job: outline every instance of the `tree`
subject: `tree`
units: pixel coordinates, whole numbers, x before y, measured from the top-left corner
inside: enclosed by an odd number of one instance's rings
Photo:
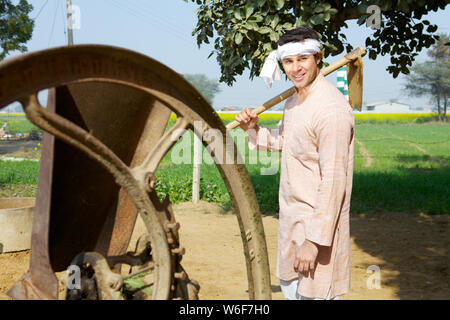
[[[220,92],[219,83],[216,79],[211,79],[207,78],[205,74],[185,74],[184,76],[186,80],[190,82],[205,98],[211,105],[215,95]]]
[[[24,44],[31,39],[34,26],[34,21],[28,16],[34,7],[25,0],[20,0],[18,4],[14,5],[11,0],[0,0],[0,45],[2,50],[0,53],[0,60],[3,60],[8,53],[12,51],[18,50],[21,52],[27,51],[27,47]]]
[[[440,33],[438,42],[434,45],[432,49],[427,52],[430,57],[432,57],[432,60],[414,65],[411,69],[411,74],[406,78],[407,82],[405,86],[406,92],[413,96],[430,96],[431,100],[435,102],[438,112],[439,120],[446,121],[446,116],[448,100],[450,96],[450,36]]]
[[[210,54],[216,54],[221,70],[221,81],[231,85],[235,80],[236,75],[241,75],[245,69],[250,69],[250,79],[259,74],[265,58],[276,46],[277,41],[284,31],[304,25],[310,26],[321,35],[324,46],[324,56],[337,55],[345,50],[350,52],[353,48],[347,40],[342,28],[347,27],[347,21],[357,19],[359,25],[373,20],[374,14],[371,10],[375,4],[379,10],[380,24],[374,34],[366,39],[365,44],[370,59],[376,59],[377,55],[391,54],[391,65],[386,68],[396,78],[400,72],[407,74],[415,56],[424,48],[429,48],[434,42],[436,37],[433,33],[437,30],[437,26],[421,18],[429,12],[445,8],[447,0],[428,1],[424,0],[348,0],[344,1],[328,0],[191,0],[199,5],[197,12],[198,21],[193,33],[196,37],[199,46],[214,39],[214,49]]]
[[[444,58],[448,59],[450,56],[450,39],[448,35],[444,34],[439,34],[438,37],[439,37],[438,42],[434,44],[432,50],[428,50],[427,54],[431,57],[438,60]]]

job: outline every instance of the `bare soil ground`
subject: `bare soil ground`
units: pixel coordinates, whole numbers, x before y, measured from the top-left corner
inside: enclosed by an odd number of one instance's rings
[[[450,237],[449,230],[450,216],[432,216],[390,212],[385,214],[359,215],[351,215],[351,248],[352,272],[351,291],[341,298],[348,300],[361,299],[450,299]],[[235,215],[229,212],[225,212],[218,206],[203,201],[199,204],[183,203],[174,206],[175,214],[181,225],[180,234],[182,246],[187,249],[182,263],[191,278],[196,280],[201,284],[200,299],[248,299],[246,270],[238,224]],[[5,293],[20,277],[28,269],[29,251],[0,254],[0,299],[8,299]],[[278,219],[267,215],[263,219],[270,262],[273,299],[283,299],[275,272]],[[371,265],[380,267],[380,288],[371,288],[366,284],[373,274]],[[130,246],[145,229],[139,218]]]

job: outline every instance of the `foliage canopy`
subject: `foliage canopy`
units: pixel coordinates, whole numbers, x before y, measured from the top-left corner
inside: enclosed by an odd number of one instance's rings
[[[369,6],[377,5],[380,10],[381,18],[379,28],[363,43],[368,51],[370,59],[376,59],[377,55],[391,54],[391,64],[386,69],[396,78],[400,72],[407,74],[416,55],[424,48],[429,48],[436,39],[437,26],[422,18],[429,12],[445,8],[447,0],[428,1],[424,0],[348,0],[344,1],[328,0],[191,0],[199,5],[197,12],[198,21],[193,33],[196,37],[199,46],[214,40],[214,49],[211,54],[216,54],[221,70],[220,81],[231,85],[235,80],[236,75],[241,75],[245,69],[250,69],[250,79],[259,74],[266,56],[274,49],[279,38],[285,31],[304,25],[312,27],[322,36],[325,57],[351,51],[353,47],[347,40],[343,28],[348,27],[347,21],[357,19],[358,24],[362,25],[374,15],[368,10]]]
[[[31,39],[34,26],[34,21],[28,15],[33,10],[33,6],[25,0],[20,0],[18,4],[14,5],[12,0],[0,0],[0,44],[1,48],[0,55],[0,60],[4,59],[9,52],[17,50],[21,52],[27,51],[27,48],[24,44]]]
[[[216,79],[209,79],[206,75],[202,74],[184,74],[184,78],[194,86],[205,98],[211,105],[216,94],[220,92],[219,83]]]
[[[411,69],[411,74],[405,79],[407,80],[405,88],[409,95],[414,96],[429,96],[437,108],[440,121],[441,120],[446,120],[447,107],[450,96],[450,39],[449,35],[444,34],[440,34],[438,42],[434,44],[432,49],[428,51],[428,54],[433,60],[415,64]]]

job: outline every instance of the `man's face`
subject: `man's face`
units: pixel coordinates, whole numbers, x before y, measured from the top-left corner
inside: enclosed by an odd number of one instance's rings
[[[294,85],[297,89],[301,89],[305,88],[311,84],[317,76],[320,71],[319,65],[320,61],[320,55],[315,56],[313,55],[300,55],[296,55],[288,56],[282,59],[282,64],[288,78],[292,81]]]

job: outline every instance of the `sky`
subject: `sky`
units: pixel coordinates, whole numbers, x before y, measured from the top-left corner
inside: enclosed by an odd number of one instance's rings
[[[220,79],[220,68],[214,55],[207,59],[214,46],[205,44],[199,48],[192,33],[197,21],[195,11],[198,6],[190,0],[187,4],[184,0],[72,0],[75,15],[73,32],[74,44],[103,44],[126,48],[152,57],[179,73],[184,74],[201,73],[212,79]],[[395,80],[386,69],[390,61],[390,56],[378,56],[376,60],[370,60],[367,54],[363,59],[364,67],[363,102],[368,103],[393,99],[416,107],[430,105],[428,98],[411,98],[401,89],[405,82],[405,77],[401,75]],[[36,20],[32,39],[27,43],[28,51],[35,51],[67,45],[66,0],[31,0],[34,9],[30,16]],[[271,89],[266,88],[262,79],[257,77],[250,81],[248,70],[231,86],[220,83],[221,92],[216,95],[212,104],[215,110],[225,106],[238,107],[256,107],[292,86],[289,81],[282,80],[275,83]],[[375,31],[363,25],[359,27],[355,21],[348,21],[349,28],[344,31],[349,42],[355,47],[364,46],[366,37]],[[432,12],[426,17],[430,22],[438,25],[438,32],[450,33],[450,9],[448,5],[444,11]],[[428,59],[425,49],[415,58],[418,63]],[[344,53],[324,60],[330,63],[342,57]],[[336,72],[326,77],[332,82],[336,84]],[[14,56],[21,53],[15,52],[8,56]]]

